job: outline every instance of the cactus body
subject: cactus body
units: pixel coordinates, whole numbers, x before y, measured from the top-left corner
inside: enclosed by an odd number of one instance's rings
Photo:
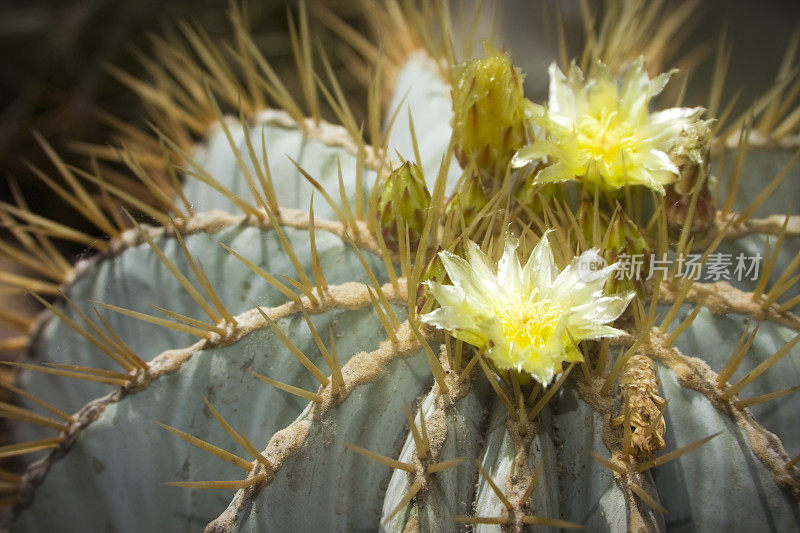
[[[749,407],[735,402],[800,385],[797,305],[783,311],[752,298],[758,280],[713,284],[698,282],[682,297],[680,284],[664,282],[653,309],[663,317],[676,299],[686,298],[666,331],[655,330],[637,346],[657,395],[668,401],[663,417],[665,448],[624,455],[627,419],[653,422],[660,404],[648,404],[648,417],[626,419],[616,377],[606,389],[603,383],[640,333],[629,323],[633,336],[594,351],[585,374],[578,364],[555,387],[552,397],[541,389],[520,400],[510,378],[498,376],[464,346],[424,326],[415,317],[418,284],[407,286],[417,264],[387,257],[375,235],[377,218],[351,216],[369,198],[380,167],[374,153],[367,157],[344,127],[298,122],[283,112],[267,111],[244,125],[232,120],[214,126],[191,158],[216,180],[187,179],[183,192],[197,214],[173,227],[143,229],[194,287],[200,283],[174,232],[180,232],[191,257],[200,262],[222,304],[237,319],[216,324],[224,331],[198,337],[99,309],[117,335],[150,366],[120,388],[114,384],[65,382],[63,377],[30,372],[24,375],[24,389],[76,416],[55,450],[45,451],[27,471],[12,531],[262,531],[463,531],[472,516],[475,532],[583,525],[590,531],[798,530],[798,470],[785,464],[800,451],[796,401],[789,396]],[[139,234],[130,229],[111,251],[80,263],[64,292],[87,315],[96,301],[151,315],[153,304],[201,321],[199,306]],[[393,102],[404,101],[389,138],[387,153],[414,154],[409,118],[414,123],[424,178],[443,211],[462,174],[449,149],[452,112],[448,88],[432,59],[419,52],[408,57],[395,76]],[[108,358],[65,321],[50,313],[38,326],[30,348],[31,360],[111,369]],[[754,214],[759,219],[721,242],[718,252],[768,255],[764,242],[774,243],[784,217],[764,218],[785,213],[800,184],[800,166],[794,166],[776,192]],[[778,173],[791,156],[784,150],[754,148],[748,154],[734,211],[745,210],[765,180]],[[250,201],[253,192],[239,158],[253,178],[265,162],[260,150],[261,131],[279,206],[274,219],[247,214],[218,188]],[[734,384],[786,346],[786,353],[733,396],[718,381],[745,330],[764,320],[728,384]],[[243,457],[252,466],[241,469],[184,441],[155,423],[162,423]],[[766,288],[771,287],[797,256],[800,238],[793,225],[777,255]],[[262,454],[252,458],[218,422],[204,398]],[[718,436],[674,460],[648,469],[641,465],[719,432]],[[257,274],[220,243],[254,263],[298,296],[292,298]],[[162,484],[225,479],[219,490],[191,490]],[[305,391],[306,399],[259,381],[252,372]],[[18,430],[25,440],[49,439],[53,431],[27,426]],[[666,340],[699,305],[704,305],[670,347]],[[77,323],[81,317],[62,300],[55,306]],[[712,169],[724,190],[730,166]],[[302,291],[300,269],[315,288]],[[249,155],[246,137],[257,140],[254,158]],[[793,286],[779,300],[791,301],[799,291]],[[622,385],[639,378],[633,372],[618,379]],[[296,351],[323,375],[317,377]],[[313,195],[313,240],[309,207]]]

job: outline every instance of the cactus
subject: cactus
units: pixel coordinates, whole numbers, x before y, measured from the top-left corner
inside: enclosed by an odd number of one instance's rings
[[[3,204],[1,213],[21,245],[3,250],[40,277],[3,274],[2,283],[30,290],[46,309],[26,335],[28,362],[8,364],[19,369],[18,404],[2,403],[2,416],[15,422],[20,443],[0,447],[0,457],[30,457],[24,472],[0,470],[13,531],[237,531],[286,530],[487,531],[585,527],[591,531],[736,530],[794,531],[798,526],[800,428],[790,394],[798,390],[798,218],[787,211],[800,186],[793,93],[785,83],[756,105],[757,120],[716,121],[708,150],[722,156],[706,176],[703,146],[674,152],[675,176],[660,167],[658,185],[685,199],[677,226],[660,192],[620,185],[615,191],[581,190],[576,183],[551,185],[555,194],[535,193],[537,210],[515,201],[514,183],[529,183],[531,170],[510,163],[519,143],[482,150],[479,170],[474,157],[462,158],[451,140],[451,90],[470,69],[455,58],[445,9],[365,2],[386,54],[369,91],[368,142],[324,57],[314,59],[305,11],[292,26],[301,91],[293,95],[258,52],[236,11],[234,61],[243,71],[242,81],[202,33],[186,30],[190,47],[161,42],[154,86],[126,79],[152,106],[155,137],[127,126],[122,150],[95,149],[96,158],[114,158],[87,171],[65,166],[49,151],[66,185],[44,178],[110,238],[102,241],[16,206]],[[613,239],[613,257],[647,247],[656,273],[607,335],[574,340],[564,366],[543,377],[491,361],[490,351],[428,324],[443,286],[458,282],[435,259],[479,247],[489,263],[514,252],[525,261],[545,233],[560,271],[580,251],[604,247],[619,224],[632,225],[638,248],[629,249],[627,236]],[[586,58],[602,60],[614,76],[641,53],[613,39],[631,28],[654,36],[653,25],[677,27],[690,10],[630,3],[611,11],[601,33],[589,33]],[[746,279],[692,280],[654,261],[669,250],[679,260],[696,251],[707,270],[725,254],[764,258]],[[378,61],[379,49],[322,9],[316,14],[368,61]],[[410,195],[387,183],[393,168],[418,170],[428,187]],[[71,266],[55,249],[51,237],[81,242],[94,251]],[[714,197],[719,201],[705,232],[696,231],[691,219]],[[320,119],[320,91],[342,126]],[[331,74],[321,90],[315,83],[315,64]],[[505,185],[483,191],[477,172]],[[579,193],[595,221],[579,220]],[[691,164],[693,183],[671,186]],[[719,94],[712,93],[707,113],[715,115]],[[516,235],[520,248],[506,246],[508,231]],[[378,107],[391,86],[388,114]],[[264,92],[274,108],[263,111]]]

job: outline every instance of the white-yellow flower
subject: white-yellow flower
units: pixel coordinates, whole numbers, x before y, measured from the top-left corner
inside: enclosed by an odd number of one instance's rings
[[[614,271],[614,265],[594,270],[583,267],[604,263],[595,249],[585,252],[559,273],[546,234],[536,246],[523,268],[516,255],[517,241],[512,237],[507,237],[504,253],[495,269],[480,249],[472,242],[468,243],[468,261],[447,252],[441,252],[440,257],[453,285],[428,282],[429,289],[441,307],[421,317],[422,321],[448,331],[455,337],[482,349],[497,369],[511,369],[527,373],[546,386],[562,368],[562,362],[582,361],[581,353],[573,343],[583,340],[618,336],[621,331],[608,325],[621,315],[634,294],[608,296],[603,294],[603,286]]]
[[[701,108],[670,108],[650,114],[649,101],[663,90],[672,72],[662,74],[650,81],[645,68],[643,58],[639,58],[616,78],[610,74],[602,63],[598,63],[595,76],[585,80],[580,69],[573,63],[566,77],[554,63],[550,67],[550,91],[548,107],[530,103],[528,108],[532,122],[539,128],[544,137],[521,149],[514,158],[513,165],[519,167],[545,159],[549,164],[539,171],[535,180],[544,183],[578,180],[597,185],[606,190],[633,185],[644,185],[663,194],[665,185],[677,180],[679,170],[669,156],[681,142],[682,134],[703,123],[699,118],[705,110]]]

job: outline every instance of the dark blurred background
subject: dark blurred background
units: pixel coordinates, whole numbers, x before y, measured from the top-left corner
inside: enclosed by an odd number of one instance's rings
[[[75,140],[104,144],[110,141],[111,130],[96,119],[95,111],[100,109],[139,127],[144,127],[144,110],[138,98],[104,71],[104,64],[113,64],[138,77],[146,78],[143,67],[134,57],[133,48],[147,53],[151,34],[162,36],[175,29],[178,21],[186,20],[202,26],[213,39],[225,40],[231,36],[227,2],[223,0],[84,0],[62,1],[34,0],[13,1],[3,0],[0,4],[0,120],[0,173],[16,178],[34,210],[80,226],[83,221],[69,219],[73,216],[41,182],[32,177],[23,161],[28,160],[49,172],[53,171],[30,131],[39,131],[66,160],[76,162],[79,158],[70,151],[69,142]],[[244,1],[250,14],[255,40],[280,72],[290,68],[290,49],[286,20],[287,2],[266,0],[252,1]],[[5,178],[0,186],[0,197],[7,200],[9,191]]]
[[[724,99],[742,88],[741,103],[744,108],[774,82],[778,66],[792,34],[800,25],[800,0],[697,0],[689,3],[696,4],[696,16],[691,17],[689,25],[693,25],[689,39],[680,48],[679,55],[688,53],[704,44],[711,47],[712,57],[722,29],[727,25],[727,36],[733,45],[731,62]],[[552,27],[541,28],[540,19],[544,16],[553,16],[556,10],[560,11],[568,31],[566,36],[571,52],[578,53],[583,43],[580,27],[580,2],[576,0],[562,0],[539,2],[527,0],[510,0],[499,2],[503,6],[499,19],[498,42],[512,50],[515,62],[519,64],[527,74],[526,85],[528,96],[546,97],[547,89],[546,68],[558,53],[556,30]],[[714,59],[710,56],[692,77],[687,94],[687,105],[703,105]],[[662,3],[668,9],[677,8],[682,2],[670,0]],[[591,0],[587,3],[597,10],[603,5],[603,1]],[[643,4],[657,3],[649,0],[642,0]],[[542,49],[549,50],[550,54],[542,54]]]
[[[99,232],[39,180],[26,165],[32,164],[56,178],[57,171],[31,133],[37,130],[66,162],[84,168],[88,167],[86,159],[71,147],[75,140],[104,145],[112,143],[115,132],[96,118],[100,110],[147,131],[145,108],[137,96],[107,73],[104,66],[110,63],[142,79],[147,79],[145,70],[136,57],[136,50],[150,56],[151,35],[163,36],[178,33],[177,22],[186,21],[201,27],[221,46],[233,36],[228,14],[229,1],[223,0],[0,0],[0,165],[0,201],[14,203],[10,184],[15,182],[33,211],[90,234]],[[236,0],[247,11],[254,40],[291,89],[294,69],[287,23],[287,10],[296,11],[296,2],[268,0]],[[12,288],[0,286],[0,308],[33,316],[38,307],[32,299]],[[3,344],[7,339],[12,344],[21,331],[0,319],[0,359],[16,359],[22,356],[19,349]],[[325,4],[355,26],[361,24],[350,0],[325,0]],[[62,253],[74,260],[84,251],[79,244],[55,240]],[[0,270],[29,275],[4,257],[0,254]],[[363,89],[344,76],[345,90],[355,98]],[[1,367],[0,382],[11,377],[7,367]],[[321,31],[316,36],[324,43],[331,35]],[[0,227],[0,239],[7,238],[7,231]],[[4,440],[2,424],[0,424],[0,441]]]

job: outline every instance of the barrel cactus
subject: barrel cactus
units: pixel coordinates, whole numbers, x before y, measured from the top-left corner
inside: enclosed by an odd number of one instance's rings
[[[25,336],[28,359],[18,364],[17,404],[2,403],[2,415],[14,422],[19,443],[0,447],[0,457],[30,457],[24,472],[0,471],[14,531],[309,531],[437,531],[584,528],[594,530],[796,530],[798,526],[800,428],[792,396],[800,383],[797,271],[800,228],[793,201],[800,191],[795,94],[785,76],[740,120],[726,119],[718,75],[707,110],[653,99],[668,82],[647,38],[670,42],[658,25],[680,26],[688,7],[663,15],[660,4],[621,3],[599,26],[588,25],[587,49],[577,63],[551,67],[549,104],[526,101],[510,53],[487,44],[477,58],[457,61],[446,7],[364,2],[382,46],[370,42],[329,11],[316,13],[350,47],[349,60],[374,66],[364,127],[357,121],[322,51],[316,56],[304,9],[292,30],[301,90],[290,91],[260,54],[234,10],[235,46],[221,48],[187,27],[188,45],[159,40],[150,84],[117,73],[153,107],[152,134],[121,125],[126,141],[117,149],[94,148],[91,171],[68,167],[51,154],[64,183],[39,175],[110,238],[103,241],[26,211],[24,200],[1,209],[20,246],[4,245],[4,253],[40,276],[2,275],[5,285],[27,289],[47,307]],[[52,247],[51,237],[79,241],[93,251],[71,265]],[[622,264],[639,270],[629,283],[610,283]],[[341,126],[320,119],[321,100],[334,110]],[[618,40],[631,27],[642,35]]]

